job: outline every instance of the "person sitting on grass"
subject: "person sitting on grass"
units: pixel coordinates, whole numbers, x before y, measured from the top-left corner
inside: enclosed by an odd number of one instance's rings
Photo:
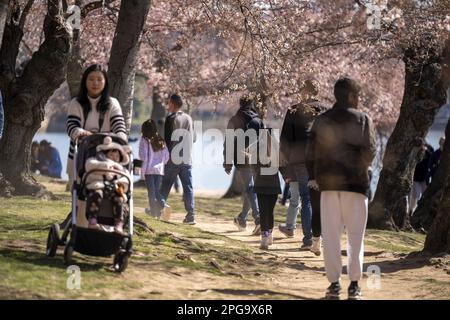
[[[114,143],[110,137],[106,137],[102,145],[97,146],[96,150],[97,152],[96,156],[87,159],[85,168],[88,175],[86,179],[86,186],[88,193],[86,208],[86,216],[88,220],[88,227],[94,229],[100,229],[97,219],[100,209],[102,200],[106,197],[113,201],[113,214],[115,221],[114,228],[115,232],[123,233],[123,224],[124,220],[123,213],[123,206],[127,200],[126,193],[129,187],[130,175],[128,171],[124,166],[128,164],[130,160],[128,153],[132,152],[129,147]],[[117,173],[113,171],[121,172],[122,174]]]

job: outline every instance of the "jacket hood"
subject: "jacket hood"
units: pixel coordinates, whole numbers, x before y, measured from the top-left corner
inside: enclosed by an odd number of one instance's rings
[[[256,111],[252,106],[248,106],[246,107],[241,107],[238,111],[238,113],[242,114],[246,121],[249,121],[260,116],[258,114]]]

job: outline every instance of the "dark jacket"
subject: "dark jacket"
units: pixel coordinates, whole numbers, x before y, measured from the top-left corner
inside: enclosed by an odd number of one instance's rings
[[[47,153],[40,153],[38,159],[39,157],[39,169],[43,175],[55,178],[61,178],[62,169],[62,165],[59,153],[57,149],[51,146],[50,145]],[[48,167],[44,170],[43,167]]]
[[[316,117],[327,109],[324,105],[317,101],[314,101],[306,104],[297,104],[289,108],[286,114],[280,136],[280,170],[284,177],[292,179],[294,175],[293,174],[294,166],[301,164],[305,165],[306,157],[306,153],[307,139],[313,122]]]
[[[415,168],[413,180],[416,182],[425,182],[429,183],[429,179],[431,171],[434,150],[431,146],[427,146],[427,147],[423,155],[423,158],[417,164]]]
[[[434,152],[432,157],[431,166],[429,174],[429,179],[432,180],[438,168],[440,162],[441,154],[442,153],[441,149],[439,149]]]
[[[252,166],[255,178],[253,191],[257,194],[280,194],[282,193],[279,176],[279,167],[270,168],[272,163],[263,164],[259,157],[259,151],[258,154],[257,164]],[[267,144],[268,151],[266,153],[267,156],[270,156],[270,152],[271,144],[278,143],[270,138],[270,134],[269,136],[270,144]],[[274,150],[279,150],[278,146],[275,145],[271,148]],[[271,172],[264,171],[264,169],[269,169],[269,167]],[[261,138],[261,134],[262,133],[258,132],[258,137]],[[265,128],[264,123],[261,127]]]
[[[321,191],[347,191],[361,193],[368,196],[370,191],[370,179],[368,170],[375,156],[376,150],[375,138],[373,125],[370,117],[361,111],[336,104],[333,108],[318,116],[314,122],[312,127],[307,149],[307,164],[308,170],[314,174],[314,178],[317,182]]]
[[[233,130],[241,129],[245,132],[250,129],[254,130],[258,133],[260,129],[264,126],[258,114],[254,108],[250,106],[246,107],[241,107],[234,116],[230,119],[228,123],[227,128]],[[242,167],[249,166],[249,161],[246,159],[245,163],[238,164],[237,158],[238,156],[238,152],[242,153],[246,150],[237,150],[237,139],[238,138],[234,137],[233,145],[234,149],[233,156],[233,163],[226,163],[226,153],[232,151],[227,151],[226,145],[227,141],[226,142],[227,137],[225,137],[224,145],[223,149],[224,161],[224,168],[231,168],[233,164],[237,167]],[[246,138],[245,145],[246,149],[249,145],[249,142]]]

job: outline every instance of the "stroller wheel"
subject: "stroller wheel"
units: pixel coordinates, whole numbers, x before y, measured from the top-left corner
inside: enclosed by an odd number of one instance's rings
[[[64,261],[66,265],[70,265],[72,262],[72,258],[74,249],[72,245],[69,243],[65,246],[64,255]]]
[[[121,273],[121,272],[125,271],[128,265],[129,254],[125,252],[121,251],[120,252],[116,254],[114,258],[113,265],[114,271]]]
[[[59,225],[55,223],[51,227],[48,234],[46,250],[46,255],[49,257],[54,257],[56,253],[58,246],[60,242],[59,233]]]

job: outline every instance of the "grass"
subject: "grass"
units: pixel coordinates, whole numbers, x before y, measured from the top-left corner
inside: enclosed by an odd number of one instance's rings
[[[122,275],[114,273],[111,269],[112,258],[91,257],[75,254],[75,260],[82,273],[82,292],[75,290],[67,290],[66,285],[68,276],[62,257],[62,247],[55,258],[45,257],[45,245],[49,226],[53,223],[62,221],[71,209],[70,195],[64,191],[65,185],[50,183],[48,179],[39,177],[40,182],[61,199],[56,201],[40,200],[28,197],[17,197],[9,199],[1,199],[0,230],[0,299],[9,299],[24,298],[28,299],[51,298],[70,298],[104,299],[110,297],[111,291],[117,290],[134,291],[142,286],[138,279],[130,279],[126,272]],[[153,234],[137,228],[133,241],[135,253],[132,257],[133,262],[151,270],[162,270],[169,272],[174,268],[180,268],[203,271],[218,276],[228,276],[222,270],[234,270],[237,265],[246,266],[246,272],[252,272],[254,267],[247,267],[246,262],[253,258],[252,250],[241,243],[228,238],[185,225],[164,222],[142,215],[139,217],[157,232]],[[138,188],[135,193],[136,206],[145,206],[146,191]],[[200,243],[197,239],[219,240],[220,245]],[[217,261],[222,271],[211,265],[211,258]],[[176,203],[180,200],[175,197],[174,207],[178,210]]]
[[[138,216],[157,232],[149,233],[137,228],[133,240],[135,253],[133,254],[129,269],[123,274],[114,273],[111,269],[112,258],[87,257],[75,253],[75,260],[82,273],[82,291],[67,289],[68,272],[62,260],[62,248],[54,259],[45,256],[45,244],[49,226],[53,223],[62,221],[70,211],[71,205],[70,194],[64,191],[66,185],[52,183],[47,178],[38,177],[39,181],[61,199],[54,201],[39,200],[28,197],[17,197],[10,199],[1,199],[0,228],[0,299],[40,299],[45,298],[82,299],[104,299],[113,298],[115,292],[139,294],[139,289],[144,289],[145,283],[138,277],[143,271],[151,273],[172,273],[178,270],[203,272],[215,277],[237,277],[229,274],[235,272],[247,276],[257,272],[269,276],[276,276],[278,264],[274,263],[265,263],[259,260],[247,244],[216,234],[181,224],[170,223],[154,219],[142,214]],[[423,248],[424,235],[368,230],[365,243],[384,250],[409,253]],[[231,218],[237,215],[241,207],[241,202],[237,199],[214,199],[196,196],[196,210],[199,215],[227,217]],[[146,189],[136,188],[134,193],[135,207],[147,207]],[[176,212],[184,212],[181,195],[171,195],[169,202]],[[284,222],[287,207],[276,206],[276,222]],[[221,268],[213,267],[212,260],[218,264]],[[430,281],[426,285],[439,285]]]

